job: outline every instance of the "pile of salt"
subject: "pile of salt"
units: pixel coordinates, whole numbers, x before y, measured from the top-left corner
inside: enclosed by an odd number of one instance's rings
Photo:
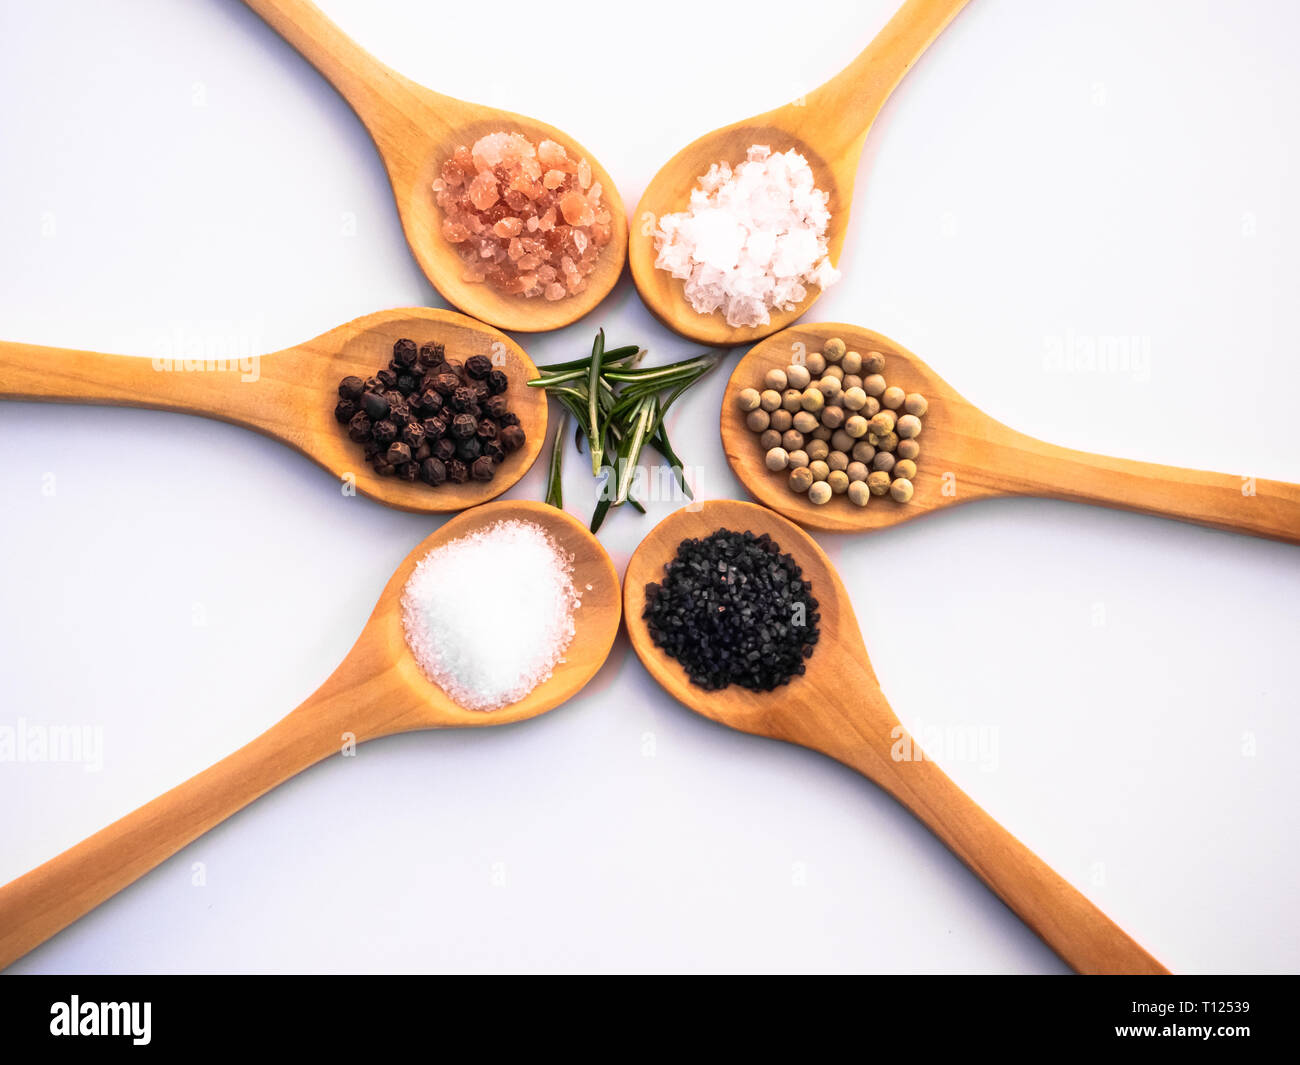
[[[572,580],[573,559],[544,528],[532,522],[513,519],[501,521],[437,547],[419,562],[405,587],[401,602],[406,640],[426,676],[466,709],[491,710],[518,701],[550,676],[575,634],[574,612],[581,600]]]
[[[705,315],[721,309],[729,326],[752,326],[770,323],[769,309],[791,310],[807,296],[807,283],[826,289],[841,276],[829,261],[826,232],[830,218],[827,194],[817,189],[807,159],[795,150],[772,154],[769,147],[754,145],[733,172],[727,163],[714,164],[691,193],[689,211],[662,216],[656,233],[657,267],[684,281],[685,296],[695,310]]]

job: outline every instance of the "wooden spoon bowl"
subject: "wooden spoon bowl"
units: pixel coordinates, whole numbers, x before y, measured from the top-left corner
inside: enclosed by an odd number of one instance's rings
[[[275,786],[353,743],[412,730],[506,725],[534,717],[559,705],[580,691],[605,663],[618,629],[621,605],[617,573],[606,551],[581,523],[564,512],[537,502],[502,502],[484,505],[450,520],[416,547],[391,577],[365,627],[346,659],[314,694],[272,728],[220,762],[30,872],[0,888],[0,969],[22,956]],[[573,580],[583,602],[574,614],[577,634],[551,676],[518,702],[489,712],[465,710],[426,678],[406,646],[400,607],[401,594],[417,563],[437,546],[505,519],[523,519],[543,526],[574,559]]]
[[[408,244],[428,280],[448,301],[471,316],[508,330],[529,332],[554,330],[575,322],[595,307],[618,281],[626,258],[628,235],[626,209],[612,178],[595,157],[572,137],[545,123],[511,112],[471,103],[433,92],[397,73],[364,51],[307,0],[244,0],[256,12],[334,86],[367,128],[385,165]],[[441,235],[441,214],[430,186],[455,148],[494,132],[519,132],[535,143],[548,138],[588,161],[611,214],[612,234],[582,292],[554,301],[501,294],[489,284],[466,282],[462,276],[464,265],[454,247]]]
[[[662,215],[687,210],[692,189],[713,164],[725,161],[735,168],[753,145],[768,145],[774,153],[796,150],[807,158],[818,188],[828,194],[831,217],[827,233],[829,259],[837,264],[844,243],[863,143],[880,109],[913,64],[968,0],[908,0],[865,50],[840,74],[807,96],[769,112],[705,134],[674,155],[650,181],[636,209],[627,252],[633,278],[644,303],[666,326],[689,338],[718,347],[749,343],[782,329],[801,316],[822,293],[814,284],[802,302],[788,311],[771,310],[769,324],[747,327],[729,326],[722,313],[700,314],[684,298],[683,283],[655,266],[654,232]]]
[[[547,431],[547,402],[542,391],[525,386],[538,372],[520,345],[501,332],[458,313],[428,308],[407,308],[379,312],[359,318],[300,345],[247,360],[159,360],[0,342],[0,398],[142,407],[202,415],[250,428],[290,445],[341,479],[343,486],[398,509],[423,513],[455,512],[493,498],[512,487],[536,461]],[[508,400],[525,433],[525,445],[507,456],[491,481],[432,486],[377,475],[334,415],[340,379],[351,374],[366,379],[388,365],[396,339],[444,342],[449,358],[463,360],[473,355],[488,355],[509,378]]]
[[[1163,973],[1165,969],[1077,891],[963,793],[909,738],[881,692],[848,597],[827,556],[805,532],[768,509],[748,503],[716,500],[678,510],[656,526],[632,555],[624,580],[624,622],[633,648],[650,674],[667,692],[694,712],[741,731],[797,744],[822,752],[864,774],[910,810],[1033,930],[1075,970],[1092,973]],[[769,534],[799,565],[818,603],[820,637],[804,674],[770,693],[757,693],[734,685],[720,691],[707,691],[692,684],[682,666],[654,644],[644,618],[647,583],[660,582],[682,539],[706,537],[721,528]],[[909,760],[896,759],[895,750],[911,752]]]
[[[844,323],[801,323],[758,343],[737,363],[725,391],[720,416],[721,439],[728,462],[752,498],[807,528],[832,532],[859,532],[889,527],[963,503],[1000,496],[1032,496],[1071,500],[1142,512],[1293,543],[1300,543],[1300,486],[1283,482],[1191,470],[1101,456],[1048,444],[1011,429],[967,401],[922,360],[882,334]],[[766,372],[817,351],[832,337],[843,338],[849,350],[884,354],[886,383],[923,395],[929,403],[922,427],[913,498],[905,504],[874,496],[866,507],[859,507],[841,495],[820,506],[788,488],[788,473],[767,470],[757,435],[748,428],[736,399],[740,388],[759,387]]]

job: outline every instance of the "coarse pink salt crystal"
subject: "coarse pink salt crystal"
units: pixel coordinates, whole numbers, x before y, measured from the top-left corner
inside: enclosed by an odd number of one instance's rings
[[[442,212],[441,232],[466,263],[465,280],[486,283],[505,293],[556,300],[585,290],[602,248],[612,240],[611,214],[603,200],[603,190],[587,160],[569,154],[561,144],[547,139],[535,145],[522,134],[502,131],[481,137],[471,146],[460,145],[442,165],[431,189]]]

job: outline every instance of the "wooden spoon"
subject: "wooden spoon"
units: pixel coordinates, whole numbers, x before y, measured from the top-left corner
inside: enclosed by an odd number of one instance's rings
[[[547,432],[546,397],[525,385],[538,371],[523,350],[505,334],[456,312],[425,308],[387,310],[359,318],[305,343],[269,355],[246,358],[151,359],[0,342],[0,399],[9,399],[133,406],[198,414],[250,428],[288,444],[343,480],[343,485],[395,508],[424,513],[454,512],[491,499],[513,486],[535,462]],[[491,357],[511,380],[506,396],[525,433],[525,444],[507,457],[491,481],[437,486],[377,475],[334,415],[339,381],[348,374],[367,378],[388,365],[396,339],[444,342],[449,357],[463,360],[477,353]]]
[[[418,729],[506,725],[536,716],[573,697],[602,668],[617,633],[621,606],[617,573],[606,551],[578,520],[543,503],[503,501],[482,506],[451,519],[407,556],[387,584],[368,622],[346,659],[314,694],[277,724],[227,758],[0,889],[0,969],[34,948],[269,790],[352,743]],[[573,580],[583,603],[575,613],[576,632],[568,652],[551,677],[518,702],[488,713],[463,709],[426,678],[406,646],[399,599],[416,564],[434,547],[506,519],[523,519],[543,526],[574,559]]]
[[[697,713],[738,730],[802,745],[826,754],[862,773],[893,796],[920,820],[1070,966],[1083,973],[1164,974],[1165,968],[959,789],[909,738],[880,691],[848,597],[825,554],[807,534],[768,509],[749,503],[713,500],[677,511],[656,526],[632,555],[624,581],[624,619],[631,643],[647,670],[672,696]],[[682,539],[705,537],[722,528],[768,534],[797,561],[818,602],[820,637],[803,676],[770,693],[757,693],[734,685],[720,691],[707,691],[692,684],[680,664],[654,645],[643,617],[648,582],[660,582]],[[912,760],[898,760],[893,751],[910,751]]]
[[[398,74],[359,47],[308,0],[244,0],[247,4],[325,77],[352,108],[370,134],[385,164],[408,244],[429,281],[448,301],[468,314],[507,330],[546,331],[569,325],[591,311],[613,287],[622,272],[627,246],[626,210],[613,179],[589,151],[568,135],[533,118],[440,95]],[[493,132],[519,132],[535,143],[550,138],[588,161],[611,214],[612,233],[583,292],[554,301],[501,294],[488,284],[462,280],[463,264],[452,245],[441,236],[441,214],[430,187],[454,149]]]
[[[660,216],[685,210],[698,179],[717,162],[741,163],[751,145],[769,145],[774,152],[795,149],[807,158],[819,189],[829,194],[830,223],[827,234],[830,260],[837,264],[844,242],[863,143],[879,111],[908,70],[968,0],[908,0],[853,63],[823,86],[792,103],[704,135],[677,153],[653,178],[637,206],[628,250],[633,279],[645,305],[668,327],[685,336],[710,345],[723,346],[751,342],[784,328],[804,313],[822,292],[814,284],[801,304],[788,311],[772,310],[769,324],[751,327],[731,327],[720,312],[704,315],[694,310],[683,296],[683,283],[655,266],[654,234]]]
[[[1095,455],[1045,443],[1009,428],[969,403],[920,359],[883,335],[844,323],[799,324],[761,342],[736,364],[719,414],[722,443],[732,469],[752,498],[806,527],[830,532],[857,532],[899,524],[953,505],[998,496],[1035,496],[1090,503],[1162,516],[1292,543],[1300,543],[1300,486],[1284,482],[1191,470]],[[820,351],[826,339],[840,336],[851,351],[884,353],[886,383],[923,395],[929,401],[922,428],[914,496],[905,505],[880,496],[861,509],[841,495],[820,506],[787,488],[788,473],[768,471],[757,435],[749,430],[735,398],[739,388],[757,387],[768,370],[787,367],[796,356]]]

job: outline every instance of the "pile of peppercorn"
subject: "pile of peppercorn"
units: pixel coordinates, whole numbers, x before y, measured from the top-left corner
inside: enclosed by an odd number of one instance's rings
[[[706,538],[681,541],[674,559],[666,565],[663,582],[646,584],[646,603],[643,615],[653,642],[684,667],[692,683],[707,690],[719,690],[733,683],[757,691],[770,691],[807,671],[803,660],[811,656],[819,637],[817,604],[797,562],[767,535],[721,529]]]
[[[347,427],[349,439],[363,446],[365,456],[378,475],[420,481],[435,487],[447,481],[461,485],[469,480],[490,481],[507,455],[522,446],[526,439],[518,417],[509,410],[505,393],[510,385],[506,374],[486,356],[474,355],[462,362],[448,359],[442,343],[426,343],[418,348],[411,339],[397,339],[389,365],[368,379],[348,375],[339,383],[335,418]]]

